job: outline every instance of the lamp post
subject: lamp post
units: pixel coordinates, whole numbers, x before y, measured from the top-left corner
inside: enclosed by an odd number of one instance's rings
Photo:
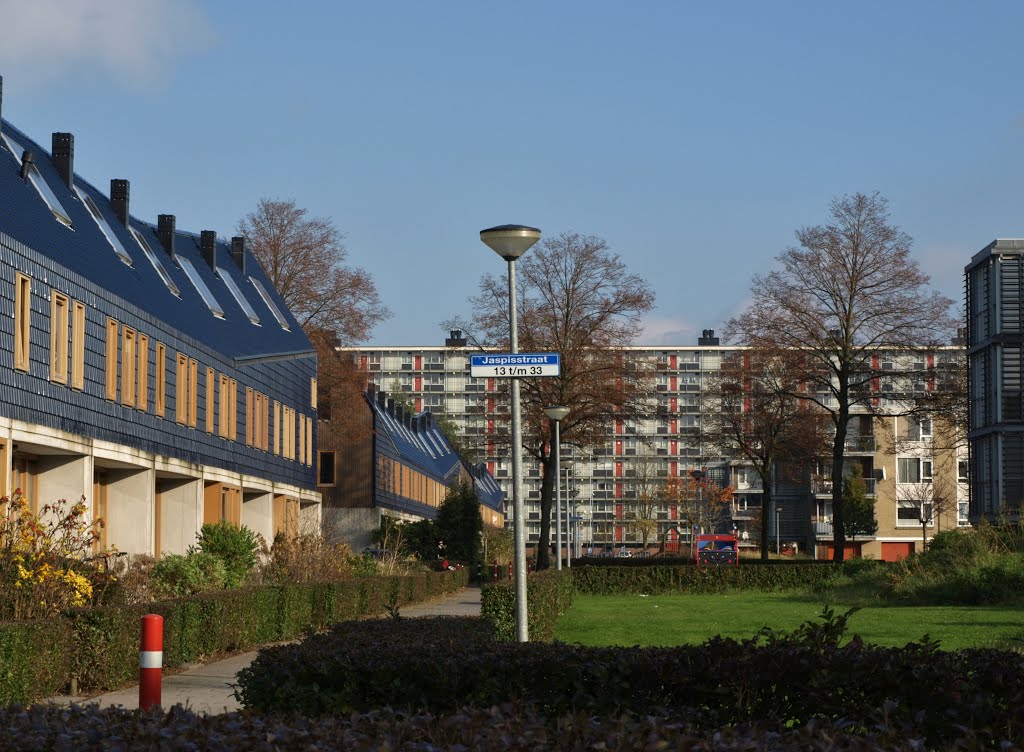
[[[556,543],[557,556],[556,569],[560,570],[562,566],[562,527],[560,481],[560,422],[569,414],[569,408],[563,405],[549,405],[543,410],[554,426],[554,462],[555,490]]]
[[[526,538],[522,494],[520,389],[518,378],[512,378],[511,400],[514,558],[515,570],[515,608],[516,638],[518,642],[528,642],[526,563]],[[515,261],[541,238],[540,229],[518,225],[502,225],[480,231],[480,239],[508,263],[508,293],[510,340],[510,353],[518,353],[517,313],[515,285]]]
[[[780,533],[780,515],[783,509],[782,505],[778,505],[775,507],[776,517],[776,539],[777,555],[781,554]]]

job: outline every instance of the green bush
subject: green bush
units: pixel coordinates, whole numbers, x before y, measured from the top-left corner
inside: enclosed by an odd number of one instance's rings
[[[260,541],[256,534],[249,528],[236,525],[225,520],[214,524],[208,523],[203,525],[197,537],[197,550],[215,556],[223,561],[225,569],[225,587],[231,588],[238,587],[245,582],[258,565],[259,561]]]
[[[570,569],[556,570],[550,569],[529,575],[527,579],[527,630],[530,641],[550,641],[554,639],[556,619],[571,607],[573,595],[573,582]],[[514,580],[483,585],[481,593],[481,613],[491,626],[494,638],[500,641],[516,641],[515,604],[515,593]]]
[[[598,595],[628,593],[647,594],[716,593],[736,589],[776,591],[807,587],[830,582],[839,576],[840,569],[831,562],[768,565],[748,565],[706,567],[686,566],[628,566],[574,567],[569,570],[575,591],[581,594]]]
[[[38,620],[40,621],[0,622],[0,699],[10,702],[27,703],[37,698],[60,694],[67,685],[70,674],[73,654],[76,650],[76,642],[69,623],[64,620]]]
[[[865,736],[882,727],[896,729],[924,749],[948,749],[967,728],[978,734],[975,749],[998,749],[1003,739],[1019,739],[1024,725],[1024,656],[997,650],[941,652],[933,642],[912,643],[903,648],[882,648],[842,637],[852,610],[840,615],[825,609],[820,623],[808,623],[789,633],[764,632],[748,640],[714,638],[703,644],[664,648],[601,648],[537,642],[522,644],[495,641],[485,620],[465,617],[406,620],[384,619],[349,622],[300,642],[262,650],[254,662],[238,674],[238,697],[249,710],[307,717],[341,717],[384,707],[406,712],[450,713],[461,707],[492,709],[509,703],[534,708],[550,722],[570,717],[585,727],[594,719],[662,717],[702,730],[764,726],[788,733],[817,724],[843,729],[833,738]],[[645,737],[608,749],[664,748]],[[776,745],[751,744],[743,749],[776,749]],[[892,747],[864,745],[862,751]]]
[[[156,599],[184,597],[225,587],[227,579],[227,572],[224,561],[211,553],[199,552],[192,552],[186,555],[167,554],[154,565],[150,577],[150,588]]]

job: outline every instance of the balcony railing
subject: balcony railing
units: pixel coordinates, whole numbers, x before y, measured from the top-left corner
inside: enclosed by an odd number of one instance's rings
[[[817,478],[811,480],[811,485],[812,493],[819,496],[826,495],[831,495],[833,487],[832,480],[823,478]],[[869,496],[874,496],[876,492],[876,479],[872,478],[862,478],[866,488],[866,494]]]
[[[855,435],[846,437],[844,444],[844,449],[848,452],[875,452],[877,447],[875,437],[870,435]]]

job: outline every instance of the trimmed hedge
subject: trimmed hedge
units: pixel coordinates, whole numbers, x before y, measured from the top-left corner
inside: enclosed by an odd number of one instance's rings
[[[151,612],[164,618],[164,667],[176,667],[218,652],[245,650],[268,643],[294,639],[305,632],[366,615],[382,613],[390,604],[404,605],[445,593],[454,592],[467,584],[466,570],[400,576],[370,577],[333,582],[229,590],[181,599],[148,604],[75,610],[58,619],[41,622],[0,622],[0,703],[31,702],[68,691],[73,677],[82,692],[98,692],[117,688],[138,681],[140,617]]]
[[[364,713],[308,718],[297,716],[258,716],[236,713],[212,715],[198,714],[178,706],[164,712],[78,706],[67,708],[48,705],[0,708],[0,748],[30,752],[73,750],[77,752],[106,752],[131,749],[160,750],[224,749],[275,752],[282,750],[342,749],[354,752],[376,752],[380,750],[473,750],[477,752],[510,752],[603,750],[607,752],[634,752],[638,750],[688,750],[692,752],[749,752],[760,749],[781,752],[921,752],[921,740],[905,736],[902,729],[883,715],[860,735],[852,733],[845,723],[811,722],[802,727],[782,730],[762,724],[706,730],[696,729],[684,719],[650,715],[601,718],[578,714],[562,715],[552,722],[533,706],[505,702],[497,707],[482,709],[467,708],[446,714],[406,714],[386,707]],[[989,744],[990,734],[965,727],[934,749],[978,750],[1001,747]],[[1009,741],[1003,748],[1009,752],[1020,748]]]
[[[829,618],[826,624],[744,641],[716,638],[702,645],[667,648],[595,648],[554,643],[511,643],[495,641],[485,620],[475,618],[381,619],[346,623],[301,642],[261,650],[255,661],[238,675],[238,697],[246,707],[257,712],[317,716],[365,712],[385,706],[408,712],[451,713],[462,707],[487,708],[507,702],[527,704],[551,719],[568,715],[605,718],[656,716],[683,720],[699,731],[753,724],[782,731],[816,723],[839,724],[854,736],[880,726],[896,729],[907,739],[919,739],[924,749],[940,748],[970,728],[983,748],[997,748],[1000,740],[1024,738],[1024,655],[997,650],[939,651],[934,643],[912,643],[901,649],[865,645],[858,637],[839,647],[845,617]]]
[[[775,591],[826,583],[838,577],[841,571],[841,565],[822,563],[791,564],[787,563],[773,566],[751,565],[705,567],[687,566],[623,566],[573,567],[569,569],[575,591],[580,594],[599,595],[630,593],[654,595],[692,593],[715,593],[730,590],[754,590]]]
[[[569,569],[558,570],[550,569],[531,574],[527,578],[527,629],[530,641],[550,641],[554,639],[556,620],[572,606],[573,582]],[[516,640],[515,619],[515,590],[514,581],[505,581],[482,586],[481,592],[481,614],[491,625],[495,639],[502,641],[512,641]]]

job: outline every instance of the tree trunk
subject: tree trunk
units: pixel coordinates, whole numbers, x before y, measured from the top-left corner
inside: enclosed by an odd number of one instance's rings
[[[549,568],[551,564],[550,553],[551,516],[553,505],[553,499],[555,482],[554,455],[550,451],[542,458],[542,479],[540,513],[540,530],[537,545],[537,563],[535,568],[539,571]]]
[[[832,478],[833,526],[834,530],[833,539],[834,550],[833,561],[842,562],[845,556],[845,531],[843,495],[843,470],[845,451],[845,440],[847,435],[849,420],[849,392],[848,379],[844,373],[840,373],[839,378],[838,413],[832,455]]]
[[[769,470],[769,477],[767,481],[762,477],[762,483],[764,490],[762,497],[761,529],[760,558],[763,562],[769,560],[769,547],[770,545],[768,532],[770,529],[770,518],[773,508],[771,482]]]

